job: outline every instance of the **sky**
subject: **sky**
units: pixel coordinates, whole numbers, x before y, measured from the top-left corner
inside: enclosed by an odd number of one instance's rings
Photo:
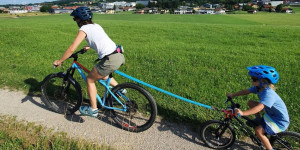
[[[54,0],[0,0],[0,5],[13,4],[25,4],[36,3],[47,2],[56,1]]]

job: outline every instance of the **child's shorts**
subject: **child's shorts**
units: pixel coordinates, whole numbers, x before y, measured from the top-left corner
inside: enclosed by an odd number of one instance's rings
[[[271,119],[267,117],[269,116],[265,114],[264,117],[262,117],[260,121],[260,125],[261,125],[268,135],[273,135],[277,133],[285,131],[287,128],[288,127],[282,128],[281,128]]]
[[[268,135],[273,135],[276,133],[272,130],[273,129],[269,127],[266,123],[263,117],[262,119],[261,117],[260,124]]]
[[[96,68],[98,73],[103,76],[105,77],[112,73],[116,70],[122,65],[125,64],[125,59],[123,54],[121,53],[116,53],[111,55],[103,57],[101,60],[98,64],[95,65],[95,69]]]

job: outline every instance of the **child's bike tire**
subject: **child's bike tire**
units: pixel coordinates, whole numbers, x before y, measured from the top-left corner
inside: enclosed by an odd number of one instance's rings
[[[209,147],[215,149],[225,149],[231,147],[235,141],[236,137],[236,133],[235,132],[231,126],[226,126],[224,122],[220,120],[212,120],[205,122],[202,126],[202,127],[200,131],[200,135],[203,142]],[[220,133],[223,132],[222,136],[218,137],[216,135]]]

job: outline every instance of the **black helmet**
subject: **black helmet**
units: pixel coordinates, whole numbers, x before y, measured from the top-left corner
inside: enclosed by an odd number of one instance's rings
[[[92,19],[93,15],[92,11],[87,7],[78,7],[78,8],[74,10],[71,14],[71,16],[73,16],[79,18],[83,21],[90,19]]]

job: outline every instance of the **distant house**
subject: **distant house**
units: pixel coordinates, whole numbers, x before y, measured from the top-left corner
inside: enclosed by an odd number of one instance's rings
[[[142,9],[139,9],[138,11],[137,9],[135,13],[138,14],[144,14],[146,12]]]
[[[9,10],[8,13],[13,14],[17,14],[28,13],[28,11],[26,10]]]
[[[58,5],[54,5],[50,7],[53,9],[59,9],[59,6]]]
[[[214,11],[215,14],[226,14],[226,13],[224,8],[216,8]]]
[[[0,11],[1,10],[0,12],[6,12],[5,13],[9,12],[9,9],[8,9],[4,7],[0,7]]]
[[[292,2],[290,2],[289,5],[292,6],[297,6],[295,7],[299,6],[298,7],[300,6],[300,2],[296,1]]]
[[[135,11],[137,9],[134,7],[125,7],[124,6],[123,11]]]
[[[174,9],[174,14],[192,14],[193,13],[193,9],[176,9],[175,11]]]
[[[194,12],[197,14],[213,14],[216,12],[214,10],[216,9],[211,8],[201,7]]]
[[[162,9],[160,12],[160,14],[166,14],[170,13],[169,9]]]
[[[28,13],[28,10],[22,10],[20,6],[9,6],[9,10],[8,13],[13,14],[27,13]]]
[[[118,2],[120,1],[116,1],[115,3],[114,1],[114,5],[117,7],[125,7],[126,6],[126,2],[124,1]]]
[[[115,10],[113,9],[106,9],[105,12],[107,14],[114,14],[115,12]]]
[[[136,6],[136,2],[127,2],[126,5],[128,7],[135,7]]]
[[[281,12],[284,13],[293,13],[293,10],[290,8],[283,8]]]
[[[27,10],[29,12],[39,12],[40,11],[40,7],[42,6],[39,5],[27,5],[26,7],[25,5],[25,10]]]
[[[284,3],[284,1],[270,1],[270,4],[274,7],[278,6],[279,5]]]
[[[78,8],[79,7],[81,6],[67,6],[62,8],[67,9],[69,9],[74,10]]]
[[[263,11],[270,11],[270,9],[273,13],[275,10],[276,9],[272,6],[270,5],[263,5],[262,10]]]

